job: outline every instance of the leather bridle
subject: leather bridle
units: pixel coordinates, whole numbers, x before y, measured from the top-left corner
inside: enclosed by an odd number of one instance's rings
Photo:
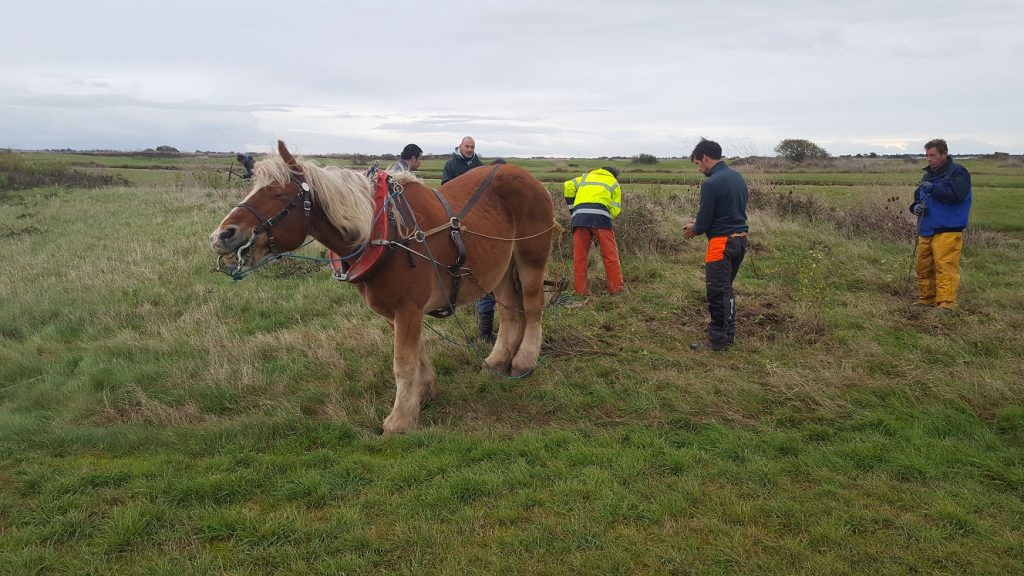
[[[277,242],[273,232],[273,227],[287,217],[291,210],[301,205],[303,212],[302,237],[304,239],[308,236],[310,228],[310,214],[312,206],[311,197],[311,188],[301,177],[290,173],[290,181],[298,185],[299,191],[286,205],[273,216],[269,218],[264,217],[257,209],[243,202],[236,204],[236,208],[245,208],[262,222],[252,230],[249,240],[235,250],[235,262],[231,265],[226,263],[227,254],[219,256],[217,270],[229,275],[235,280],[239,280],[255,270],[283,255],[277,249]],[[267,233],[270,254],[258,262],[254,262],[246,269],[248,260],[257,236],[262,233]]]
[[[252,239],[262,233],[266,233],[268,237],[268,244],[271,254],[278,257],[277,244],[273,232],[273,227],[287,217],[292,209],[301,204],[303,211],[303,218],[302,239],[308,236],[310,225],[311,199],[310,201],[311,190],[307,182],[292,173],[289,179],[298,185],[300,189],[296,196],[276,214],[269,218],[265,218],[258,210],[244,202],[238,203],[236,207],[244,208],[257,217],[262,223],[252,230]]]

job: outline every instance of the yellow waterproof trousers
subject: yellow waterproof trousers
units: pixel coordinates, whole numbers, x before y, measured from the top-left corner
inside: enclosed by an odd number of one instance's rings
[[[959,281],[959,263],[963,246],[963,232],[943,232],[930,237],[919,237],[918,243],[916,271],[919,290],[918,303],[951,309],[957,307],[957,292]]]

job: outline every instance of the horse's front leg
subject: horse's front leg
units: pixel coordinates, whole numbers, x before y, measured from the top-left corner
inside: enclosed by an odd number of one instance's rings
[[[385,434],[400,433],[417,428],[421,405],[436,395],[436,377],[422,347],[422,312],[414,307],[406,307],[394,315],[393,325],[395,330],[393,367],[396,385],[396,395],[392,411],[384,422],[383,429]]]

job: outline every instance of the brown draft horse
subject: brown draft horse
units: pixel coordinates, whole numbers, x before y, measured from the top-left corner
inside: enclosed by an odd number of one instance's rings
[[[541,182],[523,168],[508,164],[477,168],[439,188],[450,207],[450,214],[433,192],[413,176],[396,176],[413,215],[403,218],[400,209],[391,210],[408,250],[394,244],[371,276],[357,285],[366,305],[386,319],[394,330],[394,368],[396,395],[392,411],[384,422],[384,433],[403,432],[417,427],[421,406],[439,394],[434,369],[422,346],[423,313],[473,301],[493,291],[499,306],[500,326],[494,346],[483,367],[511,375],[525,374],[537,365],[542,339],[543,284],[553,236],[557,232],[551,197]],[[209,237],[212,249],[220,255],[238,255],[237,270],[249,271],[277,253],[297,249],[309,235],[337,254],[350,255],[368,246],[375,216],[372,184],[362,172],[322,166],[293,157],[282,141],[278,142],[279,155],[256,163],[253,188],[244,201],[230,211]],[[448,268],[460,254],[449,233],[450,215],[459,213],[475,194],[478,198],[461,220],[465,259],[457,300],[450,303],[454,276]]]

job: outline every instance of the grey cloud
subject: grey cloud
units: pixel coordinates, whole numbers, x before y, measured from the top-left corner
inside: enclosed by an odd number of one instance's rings
[[[410,140],[434,151],[449,151],[464,134],[473,134],[485,155],[578,155],[683,154],[689,139],[701,134],[767,152],[783,137],[805,137],[825,141],[833,153],[854,152],[871,142],[910,143],[928,134],[950,134],[976,146],[1021,153],[1024,124],[1015,96],[1024,88],[1024,76],[1006,66],[1024,57],[1024,44],[1015,28],[1024,17],[1024,5],[1006,0],[912,3],[725,0],[712,5],[663,0],[612,1],[484,0],[471,6],[442,2],[342,3],[249,1],[149,3],[108,0],[98,5],[70,3],[56,11],[42,3],[16,3],[4,9],[14,25],[0,39],[0,140],[0,146],[127,148],[167,143],[185,149],[237,148],[284,137],[308,152],[394,152]],[[946,70],[957,82],[936,82]]]

